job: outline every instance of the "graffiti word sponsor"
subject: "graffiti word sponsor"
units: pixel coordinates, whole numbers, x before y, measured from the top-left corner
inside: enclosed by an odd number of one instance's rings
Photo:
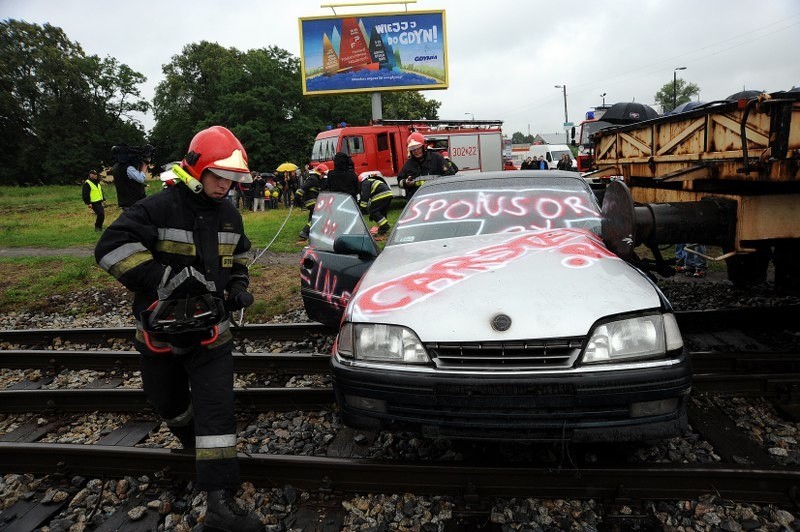
[[[443,259],[419,271],[366,288],[356,293],[355,309],[365,314],[379,314],[406,308],[480,273],[499,269],[517,260],[531,252],[558,252],[567,256],[561,263],[570,268],[582,268],[590,266],[602,258],[615,258],[616,256],[607,250],[593,233],[580,229],[559,229],[553,231],[530,233],[512,238],[504,243],[481,248],[460,256]]]
[[[600,213],[581,196],[554,193],[549,195],[538,194],[534,195],[478,192],[480,193],[437,198],[433,196],[422,198],[411,204],[398,224],[407,225],[414,223],[433,223],[445,221],[480,220],[497,219],[501,222],[509,222],[508,225],[517,225],[524,222],[534,229],[548,229],[552,227],[552,222],[557,220],[568,226],[570,220],[583,220],[600,217]]]

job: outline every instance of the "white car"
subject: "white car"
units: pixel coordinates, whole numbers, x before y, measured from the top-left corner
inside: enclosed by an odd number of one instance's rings
[[[355,428],[418,430],[429,436],[531,440],[626,441],[673,437],[687,429],[685,407],[691,388],[692,372],[671,306],[653,282],[642,272],[610,252],[601,239],[601,211],[589,186],[576,173],[559,171],[506,171],[437,178],[428,182],[409,200],[381,253],[351,196],[323,192],[318,199],[309,240],[301,262],[301,291],[309,318],[341,327],[332,354],[333,385],[344,423]]]

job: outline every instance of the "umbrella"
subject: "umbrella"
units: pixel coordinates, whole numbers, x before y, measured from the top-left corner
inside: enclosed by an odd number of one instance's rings
[[[621,124],[628,124],[656,118],[660,115],[652,108],[647,105],[635,102],[619,102],[612,105],[602,116],[602,120],[616,125]]]
[[[670,115],[675,114],[686,112],[701,106],[706,105],[706,102],[698,101],[690,101],[679,105],[675,108],[666,114]]]
[[[734,101],[742,99],[749,99],[757,97],[765,91],[753,90],[744,90],[731,95],[724,99]]]
[[[294,164],[289,162],[285,162],[283,163],[277,167],[276,171],[279,172],[293,171],[297,170],[298,166]]]

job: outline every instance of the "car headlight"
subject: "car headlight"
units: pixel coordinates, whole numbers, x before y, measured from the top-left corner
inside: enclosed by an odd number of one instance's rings
[[[654,314],[629,318],[603,323],[594,328],[583,354],[583,363],[587,364],[602,363],[612,363],[623,360],[650,358],[678,350],[683,347],[683,341],[673,313],[666,314]]]
[[[340,331],[337,343],[337,351],[339,355],[357,360],[410,364],[428,364],[430,360],[424,347],[415,333],[406,327],[382,324],[361,324],[345,323]]]

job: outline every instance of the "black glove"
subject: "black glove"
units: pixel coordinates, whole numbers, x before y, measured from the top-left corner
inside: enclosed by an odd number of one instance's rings
[[[236,311],[250,306],[254,303],[254,296],[250,293],[243,289],[242,290],[229,293],[229,295],[225,303],[225,308],[230,312]]]

